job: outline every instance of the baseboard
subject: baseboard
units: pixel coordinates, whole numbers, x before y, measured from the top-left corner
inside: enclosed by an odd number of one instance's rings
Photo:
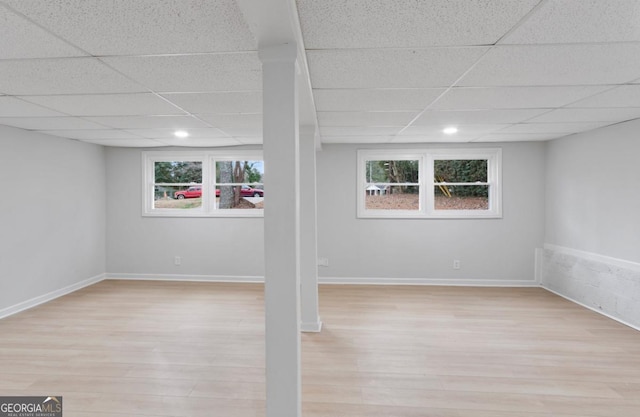
[[[104,280],[106,274],[100,274],[90,278],[68,286],[25,301],[1,310],[0,311],[0,319],[10,316],[55,299]]]
[[[448,279],[444,278],[440,279],[434,278],[391,278],[369,277],[319,277],[317,281],[321,284],[350,284],[373,285],[407,285],[458,286],[481,287],[538,287],[539,283],[535,280],[497,280],[475,279]]]
[[[264,277],[260,276],[233,276],[211,275],[187,275],[165,274],[143,274],[121,273],[107,273],[105,279],[124,280],[142,280],[165,281],[205,282],[220,282],[231,283],[235,282],[248,283],[264,283]]]
[[[315,322],[302,322],[300,323],[300,327],[302,332],[309,332],[314,333],[321,332],[322,326],[322,322],[319,320]]]
[[[419,278],[391,278],[369,277],[318,277],[318,284],[350,284],[373,285],[427,285],[450,286],[507,287],[536,287],[540,285],[536,280],[494,280],[472,279],[441,279]],[[233,282],[264,283],[264,276],[229,276],[207,275],[185,275],[149,274],[106,273],[106,279],[137,280],[146,280],[200,282]]]
[[[548,291],[569,301],[579,305],[583,307],[606,317],[638,331],[640,331],[640,327],[627,322],[605,312],[592,307],[563,294],[549,288],[542,284],[540,287]]]

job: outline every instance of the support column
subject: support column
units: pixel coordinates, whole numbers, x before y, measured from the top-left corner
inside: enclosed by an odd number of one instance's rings
[[[318,297],[317,236],[317,209],[316,186],[316,158],[315,127],[302,127],[300,134],[300,165],[301,193],[301,238],[301,318],[301,331],[306,332],[320,332],[322,324],[319,316]]]
[[[274,46],[260,48],[259,57],[262,62],[263,84],[263,148],[265,167],[264,187],[266,196],[264,214],[265,252],[266,398],[266,417],[301,417],[300,325],[300,213],[299,162],[299,132],[297,82],[297,47],[295,43]]]

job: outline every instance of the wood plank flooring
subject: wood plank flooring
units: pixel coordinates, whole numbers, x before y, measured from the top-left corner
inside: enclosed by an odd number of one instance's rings
[[[640,415],[640,333],[540,289],[321,285],[320,300],[323,332],[303,335],[303,416],[309,417],[635,417]],[[264,327],[262,285],[249,284],[106,281],[0,321],[0,395],[64,395],[65,417],[239,417],[264,415]]]

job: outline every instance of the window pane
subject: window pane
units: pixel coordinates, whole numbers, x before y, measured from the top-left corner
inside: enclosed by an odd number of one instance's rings
[[[202,205],[202,188],[200,183],[195,185],[187,186],[155,186],[154,208],[159,209],[189,209],[200,208]]]
[[[192,183],[198,184],[202,183],[202,161],[170,161],[168,162],[155,162],[154,169],[155,178],[154,183]]]
[[[368,184],[365,193],[365,209],[370,210],[419,210],[419,186],[398,186],[384,185]]]
[[[435,182],[463,183],[470,182],[487,182],[487,160],[434,160]]]
[[[258,185],[263,183],[264,169],[264,161],[246,161],[216,161],[216,175],[217,183],[224,184],[237,183],[235,184],[244,183]]]
[[[264,190],[260,187],[253,187],[248,184],[244,184],[242,185],[222,185],[216,186],[216,208],[221,209],[264,209]]]
[[[485,185],[443,186],[436,185],[434,193],[435,205],[435,210],[489,210],[489,186]]]
[[[419,169],[419,160],[389,160],[385,161],[375,160],[370,160],[366,162],[366,175],[365,180],[369,183],[418,183]]]

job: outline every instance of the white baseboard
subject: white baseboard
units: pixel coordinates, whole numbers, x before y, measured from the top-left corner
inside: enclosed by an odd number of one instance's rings
[[[322,322],[319,320],[315,322],[301,322],[300,327],[302,332],[307,332],[316,333],[321,332],[322,326]]]
[[[235,282],[250,283],[264,283],[264,277],[260,276],[232,276],[210,275],[186,275],[164,274],[142,274],[120,273],[107,273],[105,279],[122,280],[141,280],[164,281],[204,282],[220,282],[231,283]]]
[[[587,305],[570,297],[556,291],[547,287],[542,283],[541,287],[546,290],[567,300],[604,316],[620,323],[636,330],[640,331],[640,327],[637,326],[620,319],[620,318],[614,316],[590,306]]]
[[[318,284],[350,284],[373,285],[428,285],[451,286],[508,287],[536,287],[540,285],[536,280],[494,280],[472,279],[441,279],[419,278],[391,278],[369,277],[318,277]],[[107,273],[105,279],[140,280],[177,281],[194,282],[225,282],[230,283],[235,282],[258,283],[264,283],[264,276],[229,276],[207,275],[185,275],[151,274]]]
[[[7,317],[55,299],[99,282],[105,279],[105,274],[101,274],[68,286],[25,301],[1,310],[0,311],[0,319]]]
[[[444,278],[440,279],[434,278],[391,278],[369,277],[318,277],[319,284],[350,284],[373,285],[393,285],[454,286],[485,287],[538,287],[539,283],[534,280],[498,280],[476,279],[448,279]]]

